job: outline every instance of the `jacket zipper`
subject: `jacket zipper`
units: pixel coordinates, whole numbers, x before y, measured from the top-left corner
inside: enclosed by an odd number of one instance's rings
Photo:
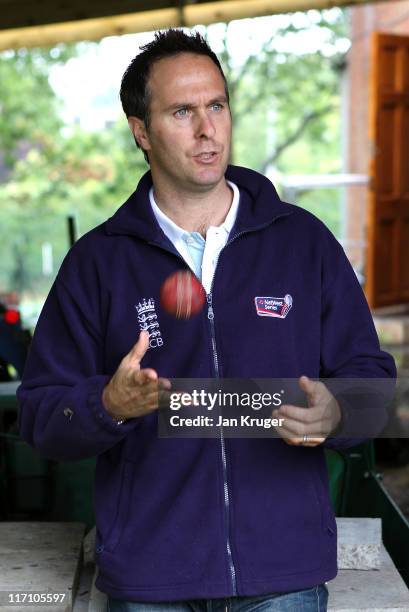
[[[223,484],[225,509],[226,527],[227,536],[226,547],[232,584],[233,590],[233,595],[237,595],[236,574],[232,556],[230,540],[230,529],[229,512],[230,504],[229,491],[227,479],[227,467],[225,445],[223,433],[223,426],[220,426],[220,432],[221,450],[223,470]],[[208,312],[207,316],[210,322],[211,333],[212,349],[215,373],[216,377],[220,378],[217,350],[215,336],[214,317],[214,313],[212,305],[212,293],[207,294]]]
[[[220,426],[220,433],[221,450],[223,470],[223,482],[225,509],[226,527],[227,535],[226,546],[232,585],[233,591],[233,595],[237,595],[237,590],[236,573],[232,556],[230,537],[230,502],[229,489],[227,479],[227,464],[225,443],[223,433],[223,426]],[[206,297],[208,306],[207,315],[210,322],[212,350],[215,374],[216,378],[220,378],[219,362],[218,358],[215,334],[214,315],[212,300],[212,295],[215,273],[220,255],[224,249],[240,236],[251,231],[255,231],[266,227],[276,220],[277,216],[270,221],[252,230],[245,230],[237,234],[228,242],[224,246],[219,253],[215,266],[209,294]],[[183,257],[177,254],[178,257],[183,260],[186,266],[190,269]],[[164,247],[160,247],[171,252],[173,252]]]
[[[223,483],[225,510],[226,526],[227,537],[226,544],[227,555],[228,559],[232,585],[233,595],[237,595],[237,588],[236,573],[232,556],[230,537],[230,501],[229,488],[227,478],[227,465],[225,441],[223,433],[223,426],[220,426],[220,437],[223,472]],[[207,315],[210,322],[212,347],[214,366],[216,378],[220,378],[219,362],[218,358],[215,334],[214,313],[212,299],[212,295],[215,273],[220,255],[223,250],[237,238],[246,232],[246,230],[235,235],[221,250],[218,256],[216,263],[209,293],[207,296],[208,311]]]
[[[236,574],[232,557],[229,530],[230,532],[229,509],[230,505],[228,484],[227,481],[227,467],[225,446],[222,427],[221,425],[220,436],[223,471],[223,482],[225,509],[227,538],[226,547],[233,590],[233,594],[237,595]],[[220,378],[219,367],[215,335],[214,318],[214,313],[212,305],[212,291],[214,279],[213,274],[210,293],[206,296],[208,307],[207,316],[210,322],[211,334],[212,350],[215,374],[216,378]],[[165,247],[152,242],[152,244],[175,255],[182,260],[186,267],[190,269],[187,263],[181,255]],[[223,251],[225,247],[242,234],[247,232],[241,232],[232,238],[221,250],[219,254]],[[215,270],[217,265],[216,261]]]

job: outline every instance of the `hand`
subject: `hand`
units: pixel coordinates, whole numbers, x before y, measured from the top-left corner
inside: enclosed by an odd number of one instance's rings
[[[308,402],[308,408],[297,407],[292,405],[283,405],[278,409],[273,411],[274,418],[284,418],[283,426],[276,428],[280,435],[288,445],[316,446],[324,442],[326,438],[337,426],[341,419],[341,411],[338,403],[335,398],[325,385],[318,381],[314,381],[303,375],[299,380],[299,386],[306,393]],[[304,434],[308,436],[308,440],[304,442],[303,438]]]
[[[168,391],[171,387],[169,379],[159,378],[155,370],[150,368],[140,369],[140,363],[149,346],[149,332],[141,331],[138,341],[120,363],[118,368],[103,391],[102,399],[105,409],[116,420],[143,416],[158,409],[160,405],[165,404],[168,397]]]

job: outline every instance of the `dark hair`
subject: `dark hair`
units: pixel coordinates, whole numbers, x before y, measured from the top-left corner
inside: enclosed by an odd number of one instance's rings
[[[150,123],[150,92],[148,86],[148,82],[152,65],[161,59],[174,56],[183,53],[189,53],[207,56],[212,60],[219,70],[224,82],[227,101],[229,98],[228,85],[220,63],[216,55],[211,49],[202,35],[198,31],[188,35],[182,29],[167,29],[169,30],[156,32],[154,40],[140,47],[141,51],[131,62],[127,68],[122,78],[120,92],[120,97],[123,109],[127,117],[134,116],[142,120],[148,130]],[[149,160],[144,150],[145,161]],[[140,147],[137,141],[136,146]]]

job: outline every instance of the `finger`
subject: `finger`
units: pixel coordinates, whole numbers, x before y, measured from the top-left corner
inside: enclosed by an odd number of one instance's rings
[[[158,374],[154,369],[150,368],[146,368],[141,370],[134,370],[134,381],[138,386],[143,387],[149,387],[149,385],[158,387]]]
[[[285,419],[285,421],[289,420],[293,420],[308,424],[319,422],[321,421],[323,416],[321,407],[317,406],[308,408],[303,408],[288,404],[284,404],[278,409],[273,411],[274,417],[281,417]]]
[[[319,382],[311,380],[308,376],[301,376],[299,380],[299,385],[301,389],[305,392],[309,401],[313,403],[316,399],[316,395],[318,388]]]
[[[158,379],[158,384],[159,388],[164,389],[171,389],[171,383],[169,379],[163,378],[162,377]]]
[[[285,438],[295,437],[295,433],[292,428],[288,425],[286,421],[284,421],[284,423],[280,426],[274,426],[273,424],[273,428],[279,433],[281,437],[287,437]]]
[[[309,437],[308,441],[304,442],[302,438],[293,438],[289,439],[285,439],[284,441],[288,444],[298,446],[309,447],[313,447],[317,446],[325,441],[325,438],[318,438],[310,439]]]
[[[323,443],[324,442],[326,438],[324,437],[316,437],[312,438],[308,438],[308,441],[304,442],[302,442],[302,445],[305,446],[313,447]]]
[[[128,355],[134,364],[139,364],[147,351],[149,347],[149,333],[145,330],[141,330],[138,340],[134,345]]]
[[[318,425],[301,423],[301,422],[286,419],[281,427],[278,427],[279,430],[289,434],[294,437],[302,437],[306,434],[309,438],[322,437],[324,434],[324,428],[321,422]]]
[[[312,380],[312,379],[305,375],[302,375],[299,379],[299,384],[300,388],[306,392],[306,393],[313,392],[316,384],[317,384],[317,381]]]
[[[170,408],[171,394],[169,391],[165,390],[161,390],[159,393],[158,402],[158,407],[161,409],[168,409]]]
[[[304,436],[296,436],[293,432],[288,429],[281,427],[279,430],[280,437],[282,437],[285,442],[290,445],[301,446],[309,446],[313,447],[318,445],[325,441],[326,437],[315,436],[311,436],[307,434],[307,441],[304,441]]]
[[[168,379],[164,378],[158,378],[157,372],[153,369],[149,368],[146,368],[142,370],[138,370],[134,371],[134,381],[141,389],[141,393],[145,394],[149,392],[161,389],[171,390],[171,383]]]
[[[144,402],[150,402],[153,398],[160,399],[164,399],[165,397],[169,398],[170,394],[167,390],[160,390],[157,386],[155,387],[150,387],[146,388],[146,392],[142,394],[140,400]]]
[[[170,394],[167,390],[157,391],[157,390],[144,396],[142,400],[138,401],[138,405],[153,412],[154,411],[160,409],[168,409],[170,405]]]
[[[294,436],[293,432],[283,427],[278,427],[280,428],[276,428],[278,432],[280,437],[288,444],[293,445],[298,445],[302,439],[303,438]]]

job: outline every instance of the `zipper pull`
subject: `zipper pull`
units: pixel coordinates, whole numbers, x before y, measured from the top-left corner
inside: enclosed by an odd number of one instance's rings
[[[208,318],[209,320],[213,320],[214,318],[214,312],[212,306],[212,293],[209,293],[206,298],[207,299],[208,307]]]

